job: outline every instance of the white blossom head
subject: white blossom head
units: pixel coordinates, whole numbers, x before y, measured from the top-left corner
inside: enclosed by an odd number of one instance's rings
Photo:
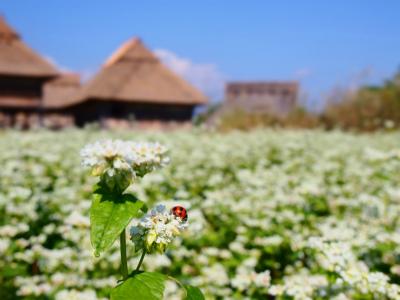
[[[135,252],[144,249],[149,253],[156,251],[163,253],[168,245],[172,242],[175,237],[179,235],[188,226],[186,210],[180,206],[179,209],[180,213],[178,214],[175,207],[169,211],[164,205],[158,205],[148,213],[133,226],[130,228],[131,239],[135,245]],[[185,217],[182,217],[182,208],[185,212]]]
[[[106,184],[111,189],[118,187],[123,190],[127,188],[134,178],[141,177],[150,172],[165,165],[170,161],[167,155],[167,148],[158,143],[125,141],[119,140],[105,140],[103,141],[98,141],[94,143],[86,145],[80,152],[82,159],[82,165],[90,169],[93,176],[99,176]]]

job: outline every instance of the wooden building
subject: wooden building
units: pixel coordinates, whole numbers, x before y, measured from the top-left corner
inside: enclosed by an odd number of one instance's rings
[[[180,123],[190,121],[196,105],[204,104],[208,101],[203,94],[164,66],[154,54],[144,46],[142,42],[136,38],[127,42],[112,55],[94,77],[86,83],[81,85],[79,76],[75,74],[61,74],[47,61],[23,43],[18,33],[5,22],[4,18],[0,16],[0,127],[16,126],[26,128],[38,124],[54,128],[58,128],[75,125],[82,126],[88,123],[99,122],[106,127],[110,124],[123,124],[130,120],[163,123],[173,121]]]
[[[227,107],[242,109],[249,112],[266,113],[273,115],[285,116],[296,107],[299,90],[298,82],[267,82],[235,82],[226,84],[225,97],[225,103]]]
[[[39,116],[42,109],[41,101],[43,94],[43,86],[45,82],[57,76],[58,72],[51,64],[27,46],[21,39],[18,33],[13,30],[6,22],[4,18],[0,16],[0,126],[12,126],[29,127],[31,124],[39,121]]]
[[[43,112],[41,116],[42,120],[41,124],[45,127],[56,129],[67,127],[71,127],[75,125],[75,119],[72,114],[63,109],[64,105],[74,98],[81,86],[79,74],[69,73],[64,73],[59,76],[46,82],[43,87],[43,93],[42,104]]]
[[[53,96],[46,100],[46,111],[50,114],[72,115],[77,126],[97,121],[106,126],[111,123],[116,123],[120,120],[133,120],[145,122],[167,122],[171,121],[180,122],[190,121],[196,105],[205,104],[207,100],[203,94],[164,66],[154,54],[144,46],[140,39],[135,38],[122,45],[106,62],[96,76],[70,95],[55,92]]]

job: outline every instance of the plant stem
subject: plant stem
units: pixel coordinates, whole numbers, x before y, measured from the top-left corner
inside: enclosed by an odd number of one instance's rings
[[[121,274],[124,280],[128,277],[127,255],[126,252],[126,229],[124,228],[120,235],[120,245],[121,263]]]
[[[141,265],[144,259],[146,252],[146,251],[144,248],[138,264],[135,271],[139,271]]]

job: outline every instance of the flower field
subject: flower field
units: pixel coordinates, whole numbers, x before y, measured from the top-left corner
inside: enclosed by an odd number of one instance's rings
[[[39,131],[25,133],[10,131],[0,132],[0,300],[23,299],[87,300],[108,299],[109,291],[118,281],[119,255],[116,245],[100,258],[94,257],[89,234],[89,214],[92,187],[95,182],[80,165],[79,151],[86,143],[105,138],[158,141],[169,148],[170,164],[161,170],[147,175],[140,182],[128,188],[151,207],[155,202],[169,205],[182,204],[188,211],[189,226],[164,254],[150,255],[144,262],[146,269],[168,272],[182,281],[200,287],[208,299],[400,299],[400,132],[359,135],[338,132],[257,130],[250,133],[235,132],[224,134],[196,131],[164,133],[106,132],[87,129],[58,132]],[[165,294],[165,299],[180,299],[174,282],[169,282]],[[139,258],[134,255],[134,245],[131,241],[128,245],[129,263],[134,266]]]

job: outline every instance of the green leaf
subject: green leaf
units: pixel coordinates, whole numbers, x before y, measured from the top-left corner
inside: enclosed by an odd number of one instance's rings
[[[147,213],[148,212],[148,208],[146,204],[144,203],[142,207],[141,206],[141,210],[143,213]]]
[[[188,300],[203,300],[205,299],[204,296],[199,288],[189,285],[184,285],[184,287],[186,291],[187,294],[185,299]]]
[[[109,194],[95,194],[90,211],[91,233],[91,242],[95,252],[95,256],[99,256],[101,252],[103,252],[110,248],[111,246],[120,234],[129,223],[132,218],[140,214],[139,210],[143,206],[143,202],[139,201],[132,195],[128,194],[120,195],[119,197]]]
[[[143,272],[135,275],[129,278],[121,284],[114,288],[111,292],[111,300],[131,300],[135,299],[146,300],[162,300],[165,286],[165,280],[168,278],[164,275],[159,273],[151,272]]]

